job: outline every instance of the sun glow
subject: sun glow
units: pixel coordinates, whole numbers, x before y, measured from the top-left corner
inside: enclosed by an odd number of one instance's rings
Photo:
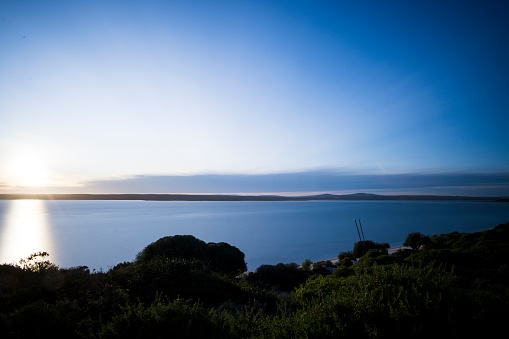
[[[34,156],[24,156],[16,159],[12,162],[10,170],[11,185],[16,186],[20,186],[39,187],[44,186],[49,184],[49,179],[48,172],[43,163],[38,157]]]
[[[39,200],[13,200],[7,202],[7,211],[0,227],[0,263],[8,263],[17,262],[35,252],[44,251],[49,252],[55,260],[54,251],[50,229],[47,219],[46,202]]]

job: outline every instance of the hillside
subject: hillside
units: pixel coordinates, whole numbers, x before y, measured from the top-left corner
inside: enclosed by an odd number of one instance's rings
[[[154,338],[172,336],[180,338],[289,338],[304,337],[327,338],[359,338],[490,337],[504,330],[509,311],[509,265],[509,222],[486,231],[474,233],[452,233],[423,237],[426,241],[420,250],[404,250],[388,256],[385,244],[373,243],[370,250],[358,242],[352,251],[339,253],[340,263],[336,268],[331,262],[305,262],[300,266],[294,263],[261,266],[254,272],[239,274],[246,270],[243,252],[227,243],[206,243],[190,235],[164,237],[146,247],[133,262],[120,263],[106,272],[91,272],[84,266],[62,269],[46,260],[47,252],[36,253],[16,264],[0,264],[0,337],[5,338],[62,337],[71,338]],[[360,257],[355,265],[350,258],[357,252]]]

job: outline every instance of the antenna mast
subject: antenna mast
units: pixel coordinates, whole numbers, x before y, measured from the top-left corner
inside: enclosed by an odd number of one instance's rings
[[[359,218],[359,224],[362,235],[362,237],[365,244],[365,240],[363,231],[361,223],[361,221]]]

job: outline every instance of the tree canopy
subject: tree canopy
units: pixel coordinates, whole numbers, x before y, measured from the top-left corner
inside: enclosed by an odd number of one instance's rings
[[[372,249],[382,250],[386,250],[391,246],[387,243],[379,243],[369,240],[365,240],[367,241],[360,241],[355,243],[354,246],[353,251],[352,251],[355,258],[359,258],[363,256],[367,252]]]
[[[430,237],[419,232],[415,232],[408,234],[408,235],[403,245],[408,246],[415,250],[419,249],[422,246],[430,242]]]
[[[207,243],[191,235],[175,235],[161,238],[145,247],[137,256],[136,262],[146,263],[158,257],[174,259],[196,260],[202,262],[203,265],[214,271],[224,274],[231,275],[235,275],[246,271],[245,254],[236,247],[224,242],[216,243],[211,242]]]
[[[209,242],[206,246],[206,261],[211,265],[212,269],[228,275],[235,275],[246,271],[247,267],[244,253],[236,247],[224,242],[216,243]]]

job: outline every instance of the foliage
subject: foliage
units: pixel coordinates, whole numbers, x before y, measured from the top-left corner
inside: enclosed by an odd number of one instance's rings
[[[263,323],[261,331],[265,337],[317,337],[321,338],[344,337],[413,337],[425,334],[430,334],[442,327],[442,323],[447,322],[452,311],[451,304],[455,299],[451,296],[445,296],[451,289],[452,275],[446,271],[435,267],[415,268],[396,265],[392,266],[377,266],[369,271],[360,271],[354,276],[342,278],[332,276],[312,278],[295,293],[302,306],[293,313],[269,318]]]
[[[353,264],[353,262],[351,258],[347,257],[344,258],[340,260],[340,265],[346,267],[351,267]]]
[[[363,266],[368,266],[366,267],[377,265],[387,265],[396,263],[400,263],[404,260],[398,256],[388,255],[386,249],[381,250],[377,249],[371,249],[363,256],[358,260],[358,265]]]
[[[408,235],[403,245],[408,246],[415,250],[419,249],[421,246],[425,245],[430,242],[430,237],[419,232],[415,232],[408,234]]]
[[[19,265],[23,270],[42,273],[45,272],[58,269],[58,267],[46,259],[50,254],[46,252],[36,252],[32,254],[26,259],[22,259],[19,261]]]
[[[342,251],[344,252],[340,252],[338,256],[338,259],[342,260],[342,259],[346,258],[355,259],[355,256],[354,256],[352,251]]]
[[[122,307],[121,312],[113,317],[109,322],[102,327],[99,333],[99,338],[160,338],[167,337],[170,333],[172,337],[180,338],[223,338],[226,333],[225,329],[214,321],[209,315],[206,309],[198,304],[192,304],[181,299],[176,299],[172,301],[166,300],[161,300],[160,296],[157,296],[150,306],[146,307],[141,303],[129,303]]]
[[[161,238],[145,247],[137,256],[136,261],[147,262],[157,257],[176,258],[193,260],[205,260],[206,256],[206,243],[203,241],[198,239],[191,235],[177,235],[173,236],[169,236]]]
[[[355,274],[355,272],[354,267],[350,266],[345,266],[343,265],[339,267],[332,272],[332,275],[338,277],[347,277]]]
[[[294,294],[301,302],[309,299],[327,295],[332,293],[332,292],[341,288],[345,281],[345,279],[341,277],[324,276],[318,275],[310,278],[303,284],[296,288]]]
[[[302,262],[301,266],[303,270],[308,271],[311,269],[313,263],[310,259],[306,259]]]
[[[276,265],[262,265],[257,268],[255,272],[250,272],[247,276],[247,280],[259,287],[269,289],[280,291],[292,291],[295,287],[304,282],[305,282],[309,275],[305,270],[299,268],[297,264],[293,263],[285,264],[279,263]]]
[[[405,248],[406,249],[399,249],[395,252],[392,254],[398,257],[405,258],[416,252],[414,250]]]
[[[355,243],[354,246],[352,253],[355,258],[359,258],[363,256],[367,252],[372,249],[385,250],[389,248],[391,246],[387,243],[379,243],[369,240],[365,240],[367,241],[360,241]]]
[[[352,266],[355,259],[355,257],[353,253],[353,251],[342,251],[344,252],[340,252],[338,256],[339,262],[339,266],[348,267]]]
[[[208,243],[206,247],[206,255],[207,261],[211,266],[214,271],[234,276],[246,271],[247,267],[245,260],[245,255],[236,247],[224,242],[218,243]]]
[[[509,264],[509,223],[484,232],[432,235],[429,243],[417,251],[410,250],[398,255],[388,255],[385,244],[375,244],[354,265],[345,264],[352,259],[348,252],[340,256],[341,264],[332,273],[320,271],[329,262],[317,262],[315,270],[306,270],[294,263],[260,266],[256,271],[237,276],[245,264],[242,251],[226,243],[205,243],[191,236],[167,237],[146,247],[135,261],[120,263],[107,272],[92,272],[85,266],[61,269],[47,260],[48,255],[43,252],[35,253],[18,264],[0,265],[0,338],[64,337],[69,338],[160,337],[255,338],[358,338],[403,337],[407,338],[442,337],[490,337],[503,330],[509,311]]]
[[[230,278],[205,269],[201,261],[158,257],[147,263],[134,263],[130,265],[123,264],[115,267],[108,273],[106,278],[110,283],[127,289],[133,301],[139,299],[144,302],[149,303],[160,291],[165,297],[190,299],[196,302],[200,301],[208,306],[216,306],[227,300],[233,299],[242,302],[249,300],[249,294],[233,282]]]
[[[136,263],[147,263],[160,257],[165,258],[176,259],[193,260],[202,263],[212,270],[227,275],[234,276],[246,271],[247,267],[244,253],[237,248],[229,244],[223,242],[219,243],[207,243],[198,239],[191,235],[176,235],[162,238],[148,245],[137,255]]]

